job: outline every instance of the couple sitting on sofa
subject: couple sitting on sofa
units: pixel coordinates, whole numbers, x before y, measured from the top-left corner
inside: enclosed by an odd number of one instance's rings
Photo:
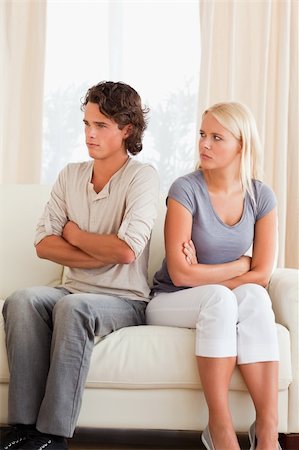
[[[249,110],[240,103],[224,103],[215,105],[204,112],[200,129],[199,152],[200,163],[197,170],[176,180],[169,189],[165,227],[166,258],[155,276],[151,293],[147,281],[147,264],[150,236],[156,216],[159,183],[156,169],[131,158],[142,150],[142,136],[146,126],[147,109],[143,108],[138,93],[125,83],[101,82],[87,91],[83,104],[86,143],[91,161],[68,165],[60,173],[36,230],[35,248],[38,256],[69,267],[64,284],[56,287],[42,286],[17,291],[6,299],[3,310],[10,375],[9,398],[9,428],[0,445],[1,449],[67,449],[67,439],[73,436],[79,412],[95,336],[103,337],[119,328],[143,324],[162,325],[196,328],[195,352],[202,384],[209,411],[209,424],[202,434],[202,441],[207,449],[232,450],[240,449],[232,423],[227,400],[228,387],[234,367],[238,364],[256,408],[257,419],[250,429],[251,449],[277,450],[278,349],[276,331],[271,302],[265,289],[271,274],[275,252],[276,220],[276,201],[271,189],[259,181],[258,163],[259,141],[254,120]],[[245,256],[246,250],[254,243],[252,257]]]

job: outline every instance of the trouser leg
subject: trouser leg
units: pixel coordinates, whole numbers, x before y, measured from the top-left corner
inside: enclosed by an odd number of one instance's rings
[[[73,435],[81,405],[83,392],[90,363],[90,359],[94,344],[94,336],[104,336],[120,328],[144,323],[145,302],[132,301],[105,295],[83,294],[71,294],[58,301],[54,308],[53,315],[53,334],[51,350],[51,362],[47,381],[46,390],[40,410],[37,422],[37,429],[42,432],[70,437]]]
[[[277,331],[275,323],[275,319],[270,298],[266,290],[261,286],[254,284],[244,284],[233,290],[238,302],[238,313],[239,315],[237,328],[238,364],[245,364],[258,362],[275,361],[279,361],[279,353]]]
[[[47,287],[36,287],[17,291],[7,298],[4,304],[3,313],[5,323],[6,341],[8,360],[10,375],[8,409],[8,417],[9,423],[33,424],[36,422],[40,406],[44,395],[50,360],[50,351],[52,332],[52,310],[56,301],[68,291]]]
[[[231,357],[236,356],[237,349],[236,342],[237,304],[236,298],[232,291],[225,287],[220,285],[206,285],[182,290],[171,293],[164,293],[156,295],[150,302],[146,310],[146,320],[148,324],[196,328],[196,348],[195,352],[197,356],[216,357]]]

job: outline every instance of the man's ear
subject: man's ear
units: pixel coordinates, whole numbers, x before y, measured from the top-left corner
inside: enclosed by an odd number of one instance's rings
[[[124,134],[124,138],[127,138],[132,134],[133,128],[132,124],[129,124],[124,127],[125,132]]]

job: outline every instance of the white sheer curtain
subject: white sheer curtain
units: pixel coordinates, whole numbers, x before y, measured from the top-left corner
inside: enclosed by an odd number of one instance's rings
[[[103,80],[123,81],[132,85],[140,94],[144,104],[150,107],[150,123],[144,139],[144,149],[138,158],[155,164],[161,175],[161,191],[167,191],[172,180],[181,174],[192,170],[194,165],[193,158],[196,139],[196,115],[200,54],[199,13],[198,1],[146,1],[138,2],[127,0],[63,0],[3,0],[0,4],[0,52],[2,60],[0,67],[0,183],[53,183],[60,169],[70,161],[86,159],[87,153],[84,142],[80,101],[89,86]]]
[[[41,154],[42,140],[42,111],[45,33],[46,1],[32,1],[28,0],[20,1],[0,1],[0,50],[1,54],[0,87],[1,100],[0,109],[0,183],[32,183],[40,181]]]
[[[73,134],[72,126],[82,127],[78,101],[89,85],[102,79],[119,79],[133,85],[152,109],[150,126],[145,137],[143,158],[153,161],[160,170],[163,190],[167,190],[172,179],[192,169],[196,128],[195,114],[197,103],[199,112],[216,101],[239,100],[249,105],[256,117],[264,145],[265,181],[272,186],[277,195],[279,211],[279,266],[298,267],[298,123],[298,1],[205,1],[171,2],[95,1],[91,2],[75,1],[58,2],[50,0],[46,11],[46,0],[13,0],[0,2],[0,49],[2,61],[0,67],[0,183],[32,183],[40,181],[42,160],[42,113],[46,26],[46,13],[55,4],[58,9],[56,19],[52,17],[52,35],[58,39],[51,50],[47,48],[47,71],[50,63],[55,70],[47,73],[44,124],[43,182],[52,182],[60,167],[72,158],[77,159],[82,147],[82,136]],[[202,52],[198,103],[196,85],[199,72],[200,40],[196,26],[198,5],[200,5]],[[89,20],[84,20],[83,12],[75,25],[75,10],[80,7],[89,13]],[[72,65],[72,60],[77,60],[88,76],[82,81],[81,75]],[[95,6],[106,9],[105,15],[91,12]],[[76,45],[70,35],[72,26],[79,38]],[[89,38],[84,46],[80,45],[80,40],[85,34]],[[64,78],[70,79],[69,87],[65,89]],[[91,30],[96,30],[98,36],[91,38]],[[87,48],[91,46],[92,52],[89,58]],[[70,140],[71,150],[65,146]],[[49,88],[49,79],[55,83]]]
[[[52,183],[63,166],[69,162],[87,159],[80,107],[80,98],[85,95],[87,88],[103,80],[123,81],[129,84],[138,91],[144,104],[150,107],[149,126],[145,133],[143,149],[137,158],[154,163],[161,175],[161,190],[166,192],[174,178],[193,169],[194,165],[194,150],[197,134],[196,118],[200,55],[199,5],[197,0],[189,1],[140,1],[118,0],[56,2],[49,0],[48,5],[47,36],[47,50],[45,82],[43,158],[42,178],[43,182]]]
[[[264,179],[275,191],[278,202],[279,230],[279,251],[278,266],[283,267],[299,267],[298,254],[299,243],[298,220],[299,216],[298,151],[299,134],[298,71],[298,1],[220,1],[210,0],[200,2],[201,33],[202,45],[201,70],[199,94],[199,111],[201,112],[208,106],[219,101],[241,101],[248,105],[254,113],[262,139],[264,151]]]
[[[172,180],[181,174],[192,170],[194,150],[196,139],[196,116],[200,46],[198,11],[198,1],[156,1],[100,0],[89,1],[81,0],[5,0],[0,3],[0,52],[3,59],[0,68],[0,183],[52,183],[63,166],[70,161],[86,159],[87,155],[84,140],[80,100],[89,86],[105,79],[130,83],[141,95],[143,102],[150,107],[150,123],[144,139],[144,149],[138,158],[154,163],[160,172],[162,191],[167,191]]]

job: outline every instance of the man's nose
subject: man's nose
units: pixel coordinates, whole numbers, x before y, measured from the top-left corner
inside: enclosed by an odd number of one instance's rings
[[[95,137],[96,133],[96,131],[94,127],[91,126],[87,128],[86,132],[88,137],[93,138]]]

